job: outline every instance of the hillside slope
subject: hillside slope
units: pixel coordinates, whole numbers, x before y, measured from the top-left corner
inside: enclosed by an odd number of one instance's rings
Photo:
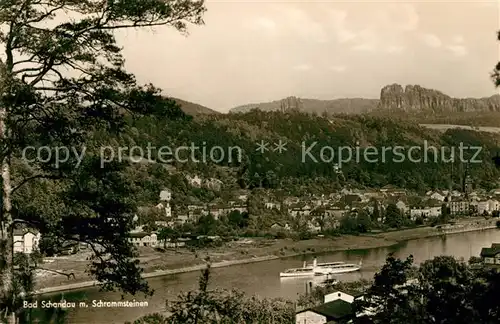
[[[287,113],[255,111],[243,114],[214,114],[191,120],[176,121],[162,120],[146,117],[131,121],[130,130],[110,142],[143,147],[151,146],[157,148],[167,146],[174,152],[175,148],[193,145],[198,148],[193,154],[185,150],[178,161],[160,160],[154,151],[151,158],[159,163],[137,165],[138,169],[129,176],[139,182],[146,181],[147,185],[141,186],[143,199],[156,198],[154,191],[165,186],[175,189],[182,204],[194,198],[201,200],[210,200],[213,196],[208,189],[193,188],[184,177],[197,175],[204,179],[220,179],[223,189],[232,192],[236,190],[260,187],[283,190],[295,194],[319,193],[346,186],[369,187],[377,188],[390,184],[421,192],[434,188],[461,188],[464,164],[458,161],[460,145],[481,147],[481,153],[474,158],[480,163],[470,163],[470,170],[475,186],[490,189],[496,187],[500,174],[492,160],[497,152],[500,135],[463,129],[434,130],[422,127],[417,124],[387,118],[364,115],[345,115],[327,119],[319,116],[296,112]],[[474,150],[466,150],[463,155],[467,161],[475,154]],[[454,163],[450,161],[449,149],[455,150],[456,158]],[[398,146],[406,156],[401,160],[395,150]],[[408,159],[409,147],[421,148],[411,153],[413,160]],[[437,148],[437,156],[432,149],[424,155],[425,146]],[[268,145],[261,153],[258,144],[262,141]],[[277,150],[279,142],[285,143],[284,151]],[[376,155],[363,155],[370,150],[376,150]],[[219,153],[211,156],[211,149],[216,147]],[[224,157],[219,158],[221,149]]]
[[[202,114],[220,114],[220,112],[211,109],[206,107],[199,104],[194,103],[177,98],[172,98],[175,102],[181,106],[181,108],[186,114],[194,116]]]

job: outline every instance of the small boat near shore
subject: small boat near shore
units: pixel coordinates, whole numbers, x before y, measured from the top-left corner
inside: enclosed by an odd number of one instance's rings
[[[318,286],[323,287],[333,286],[337,284],[338,284],[339,281],[338,280],[333,278],[328,278],[327,276],[327,279],[325,279],[315,284]]]

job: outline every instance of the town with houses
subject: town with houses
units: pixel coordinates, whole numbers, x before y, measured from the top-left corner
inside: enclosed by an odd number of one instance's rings
[[[299,217],[306,219],[309,231],[316,233],[320,233],[319,219],[328,220],[328,224],[334,228],[339,226],[342,218],[348,214],[363,210],[372,215],[376,205],[382,211],[390,204],[394,204],[402,214],[414,221],[418,218],[428,221],[441,215],[443,206],[447,207],[451,216],[497,216],[500,211],[500,189],[488,191],[479,189],[474,191],[443,190],[429,191],[422,197],[410,194],[407,190],[388,185],[378,189],[349,189],[345,188],[337,192],[318,196],[296,197],[284,197],[279,200],[269,197],[260,201],[263,210],[274,210],[284,215],[286,219],[295,219]],[[157,229],[153,231],[145,231],[139,216],[135,215],[134,220],[138,225],[131,231],[129,240],[136,246],[144,246],[153,247],[165,244],[158,239],[158,232],[164,227],[173,227],[190,222],[194,223],[202,216],[212,215],[216,220],[235,211],[242,213],[249,213],[248,199],[251,193],[243,191],[236,193],[233,200],[178,207],[172,205],[172,191],[164,188],[159,195],[159,202],[155,207],[163,217],[155,221]],[[40,233],[30,229],[16,229],[15,234],[15,252],[29,253],[37,247],[40,240]],[[271,229],[290,230],[292,226],[287,222],[277,222],[271,225]],[[383,223],[382,216],[375,221]]]
[[[419,218],[427,222],[440,217],[445,207],[449,215],[457,217],[479,216],[498,217],[500,212],[500,189],[490,190],[471,190],[471,186],[466,181],[462,191],[454,190],[440,190],[428,191],[422,197],[391,185],[376,189],[355,189],[345,188],[338,191],[318,196],[312,195],[301,197],[289,196],[273,197],[271,193],[258,200],[260,213],[272,212],[282,215],[284,219],[293,220],[299,218],[306,219],[309,232],[320,234],[321,230],[318,219],[328,219],[331,227],[339,227],[343,217],[363,210],[369,215],[373,215],[376,207],[382,212],[391,204],[410,220],[415,221]],[[196,223],[200,217],[210,215],[216,220],[233,212],[249,213],[249,201],[253,193],[248,191],[235,191],[232,199],[204,204],[190,204],[186,206],[173,206],[173,193],[169,188],[160,191],[157,205],[151,208],[157,211],[159,219],[155,221],[156,229],[147,231],[138,214],[133,217],[137,225],[130,234],[129,241],[137,247],[183,247],[186,240],[180,239],[173,243],[166,238],[160,239],[159,234],[163,228],[170,228],[189,223]],[[296,323],[348,323],[361,318],[369,313],[355,313],[354,302],[363,298],[363,294],[353,291],[335,291],[324,296],[323,304],[309,308],[296,310]],[[14,233],[14,252],[31,253],[36,250],[41,239],[40,233],[29,229],[16,229]],[[494,243],[489,247],[484,247],[480,254],[480,261],[487,266],[500,267],[500,243]],[[271,225],[272,230],[289,231],[293,230],[289,222],[276,222]],[[385,222],[382,215],[376,222]],[[142,211],[149,209],[142,207]]]
[[[349,213],[363,210],[372,215],[376,204],[382,211],[390,204],[394,204],[401,212],[414,222],[419,217],[425,220],[430,220],[441,215],[443,206],[447,206],[451,216],[495,216],[500,210],[500,189],[488,191],[479,190],[468,193],[464,193],[456,190],[451,191],[447,190],[428,191],[423,197],[408,195],[407,190],[388,185],[378,190],[343,189],[338,192],[318,197],[286,197],[280,201],[268,198],[261,201],[263,209],[280,211],[291,219],[302,217],[308,220],[308,227],[311,232],[319,232],[320,228],[316,219],[328,219],[334,228],[339,226],[341,219]],[[155,207],[165,213],[165,220],[159,220],[154,223],[160,227],[170,227],[188,222],[196,222],[201,216],[212,215],[216,220],[235,211],[242,213],[248,213],[248,200],[249,194],[243,192],[230,201],[203,205],[189,205],[184,208],[175,209],[171,204],[172,194],[170,190],[166,189],[160,192],[160,202]],[[144,232],[142,226],[137,226],[133,232],[133,241],[145,245],[153,245],[155,233]],[[290,230],[290,223],[274,223],[270,228]],[[379,218],[376,222],[383,222],[385,219]],[[139,236],[143,238],[140,242],[138,240]],[[139,222],[139,216],[134,219]]]

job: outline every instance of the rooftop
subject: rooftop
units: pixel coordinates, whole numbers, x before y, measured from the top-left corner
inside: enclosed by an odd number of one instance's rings
[[[143,237],[151,235],[151,233],[141,232],[137,232],[135,233],[131,233],[129,234],[131,238],[143,238]]]
[[[355,298],[356,298],[360,297],[364,295],[364,293],[358,290],[352,289],[348,290],[336,291],[334,292],[326,295],[328,295],[342,293],[349,295]]]
[[[500,243],[493,243],[490,248],[482,248],[480,255],[482,257],[493,257],[500,253]]]
[[[310,311],[324,316],[329,319],[338,320],[343,319],[349,316],[353,315],[353,311],[351,303],[345,301],[340,299],[338,299],[312,308],[301,311],[301,312]]]
[[[37,235],[39,231],[35,229],[30,229],[27,228],[23,229],[14,229],[13,231],[13,235],[18,236],[22,236],[26,234],[27,233],[31,233],[35,235]]]

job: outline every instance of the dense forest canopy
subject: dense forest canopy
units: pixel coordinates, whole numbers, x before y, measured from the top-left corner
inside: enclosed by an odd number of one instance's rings
[[[440,132],[423,128],[412,122],[394,121],[388,118],[362,115],[339,115],[329,118],[297,112],[291,113],[252,111],[244,114],[210,115],[195,118],[183,117],[176,113],[170,118],[151,116],[129,119],[126,132],[117,137],[111,134],[99,134],[100,141],[112,146],[138,146],[142,148],[153,147],[148,158],[159,163],[132,163],[129,169],[132,177],[147,184],[142,188],[153,191],[142,195],[155,199],[162,186],[171,187],[176,193],[189,196],[193,194],[184,176],[188,174],[206,178],[216,177],[222,180],[227,188],[256,188],[285,189],[292,193],[302,186],[308,186],[311,192],[339,188],[346,185],[377,188],[390,184],[421,192],[436,188],[461,188],[466,165],[460,162],[460,146],[464,147],[462,160],[470,162],[468,167],[475,186],[490,189],[495,187],[499,174],[493,160],[497,150],[498,134],[456,129]],[[178,147],[192,145],[199,147],[192,158],[189,152],[184,155],[181,163],[173,158],[167,162],[158,152],[161,147],[167,147],[173,150]],[[222,161],[215,161],[209,157],[202,160],[214,146],[223,148],[225,155]],[[383,153],[383,148],[393,148],[401,145],[405,158],[390,150]],[[260,140],[270,144],[264,152],[257,150]],[[287,145],[281,152],[273,150],[280,140]],[[363,152],[369,149],[379,151],[365,158]],[[412,161],[408,159],[407,151],[411,147],[421,148],[411,152]],[[344,148],[345,156],[339,161],[338,148]],[[322,147],[332,148],[335,157],[331,158],[331,149],[321,152]],[[451,150],[455,150],[455,161],[451,162]],[[352,153],[351,160],[346,152],[349,147]],[[240,147],[240,151],[232,150],[232,156],[230,148]],[[201,147],[207,148],[205,154]],[[356,151],[360,157],[356,160]]]

